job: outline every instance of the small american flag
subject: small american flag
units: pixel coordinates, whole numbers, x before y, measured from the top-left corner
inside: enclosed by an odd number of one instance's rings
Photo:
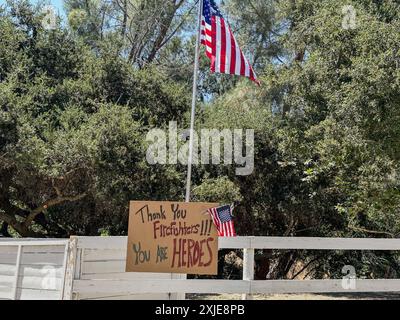
[[[201,42],[206,48],[206,54],[211,61],[211,71],[224,74],[232,74],[246,77],[260,85],[260,84],[252,67],[244,55],[235,38],[228,24],[223,17],[214,0],[201,0],[203,3],[203,8],[201,26]]]
[[[208,211],[211,215],[215,225],[218,231],[218,235],[222,237],[234,237],[237,235],[236,234],[233,221],[232,213],[233,209],[233,205],[227,205],[225,206],[224,206],[213,208],[208,209]]]

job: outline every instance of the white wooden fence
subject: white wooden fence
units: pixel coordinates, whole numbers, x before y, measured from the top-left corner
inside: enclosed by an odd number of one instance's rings
[[[37,300],[50,300],[63,299],[64,279],[66,268],[66,261],[68,246],[68,240],[55,240],[19,239],[2,239],[0,242],[0,300],[6,299]]]
[[[371,292],[400,292],[400,279],[391,280],[387,279],[370,280],[357,278],[355,289],[347,289],[342,286],[342,280],[306,280],[302,281],[292,280],[254,280],[254,249],[277,249],[294,250],[298,249],[319,250],[400,250],[400,239],[364,239],[253,237],[219,238],[219,249],[244,249],[244,261],[243,280],[187,280],[185,275],[164,274],[124,273],[127,241],[127,237],[72,237],[65,248],[67,241],[55,242],[42,241],[37,243],[13,241],[4,242],[0,240],[0,272],[0,297],[15,299],[27,299],[31,298],[42,299],[52,298],[73,299],[182,299],[185,293],[242,293],[244,298],[251,299],[253,294],[298,293]],[[46,266],[50,263],[57,268],[60,283],[55,290],[39,290],[38,279],[30,279],[33,265]],[[62,256],[61,260],[53,258],[56,253]],[[31,254],[27,260],[23,258],[25,254]],[[4,276],[1,270],[7,270]],[[50,247],[44,251],[45,245]],[[64,255],[60,247],[64,248]]]
[[[108,281],[113,284],[122,283],[126,281],[157,281],[177,279],[183,278],[182,276],[170,274],[140,273],[125,273],[127,246],[127,237],[72,237],[70,243],[70,256],[68,260],[68,271],[66,279],[67,283],[65,297],[69,298],[83,300],[101,300],[105,299],[110,300],[114,299],[123,300],[141,300],[146,299],[163,300],[176,299],[181,298],[175,293],[171,293],[171,288],[164,290],[144,292],[136,292],[135,288],[128,290],[120,290],[117,288],[110,290],[106,287],[100,287],[96,290],[89,290],[87,291],[76,289],[76,282],[83,281],[80,283],[94,283],[95,286],[98,281]]]

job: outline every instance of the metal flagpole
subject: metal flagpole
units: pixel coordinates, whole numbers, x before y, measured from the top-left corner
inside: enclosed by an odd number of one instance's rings
[[[197,90],[198,74],[199,68],[200,48],[201,26],[202,15],[203,7],[203,0],[199,0],[198,25],[196,44],[195,61],[194,68],[193,87],[193,91],[191,113],[190,135],[189,146],[188,165],[187,180],[185,201],[190,203],[191,191],[191,182],[192,168],[193,156],[194,132],[196,109]]]

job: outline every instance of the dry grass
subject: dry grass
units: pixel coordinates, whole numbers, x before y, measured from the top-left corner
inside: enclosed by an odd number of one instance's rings
[[[364,294],[358,293],[360,294],[287,294],[265,295],[255,295],[252,300],[400,300],[400,293],[368,293]],[[241,300],[241,294],[187,294],[187,299],[198,300]]]

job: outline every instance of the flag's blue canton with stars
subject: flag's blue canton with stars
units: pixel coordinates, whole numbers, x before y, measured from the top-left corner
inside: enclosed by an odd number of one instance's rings
[[[222,15],[217,6],[214,0],[204,0],[203,11],[203,16],[205,17],[205,21],[210,25],[211,25],[211,16],[217,16],[222,18]]]
[[[228,24],[223,17],[217,5],[214,0],[203,0],[203,6],[201,26],[201,42],[206,48],[206,54],[211,61],[211,71],[226,74],[238,75],[247,77],[258,84],[260,84],[252,67],[241,50]]]
[[[236,236],[236,234],[233,222],[233,215],[232,217],[233,206],[231,205],[225,205],[227,206],[223,206],[216,208],[212,208],[208,210],[212,217],[215,225],[218,231],[218,235],[224,237],[232,237]]]
[[[232,218],[230,210],[230,206],[225,206],[217,209],[218,214],[222,223],[228,222],[232,220]]]

